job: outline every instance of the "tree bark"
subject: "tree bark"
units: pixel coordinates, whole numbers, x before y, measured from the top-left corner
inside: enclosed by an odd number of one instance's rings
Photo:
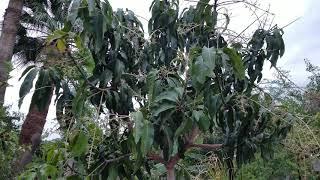
[[[23,3],[24,5],[23,0],[10,0],[4,16],[3,24],[0,39],[0,107],[3,106],[6,87],[7,87],[8,73],[9,75],[8,68],[8,64],[9,62],[10,64],[13,53],[13,49],[15,44],[19,21],[22,13]]]
[[[49,98],[48,102],[42,110],[39,109],[36,102],[31,102],[28,114],[23,124],[21,129],[20,140],[20,144],[22,144],[27,145],[32,143],[31,139],[34,134],[38,133],[41,135],[44,128],[45,123],[52,97],[54,88],[52,86],[50,87],[46,87],[50,93],[49,97],[43,97],[45,98]],[[33,95],[32,100],[33,101],[38,94],[37,90],[36,90]]]
[[[167,168],[167,180],[175,180],[175,174],[174,167],[170,168]]]

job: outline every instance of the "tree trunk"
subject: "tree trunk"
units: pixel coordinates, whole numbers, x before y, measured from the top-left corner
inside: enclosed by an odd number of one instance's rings
[[[175,180],[175,174],[174,167],[170,168],[167,168],[167,180]]]
[[[32,143],[31,139],[34,134],[38,133],[41,135],[45,124],[47,115],[51,101],[51,98],[53,94],[53,89],[55,88],[49,86],[47,90],[46,91],[50,92],[48,97],[42,97],[45,98],[49,98],[43,110],[40,110],[36,102],[31,102],[28,114],[22,126],[20,137],[20,144],[24,144],[27,145]],[[40,93],[36,90],[33,95],[32,100],[32,101],[37,98],[34,97],[40,96],[37,94]]]
[[[13,54],[13,50],[16,38],[20,17],[22,13],[23,4],[23,0],[10,0],[4,16],[3,24],[0,39],[0,107],[3,106],[6,86],[7,86],[8,74],[9,74],[8,69],[8,63],[10,63]]]

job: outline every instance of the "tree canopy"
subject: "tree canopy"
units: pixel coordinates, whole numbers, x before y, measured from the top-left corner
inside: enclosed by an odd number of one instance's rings
[[[275,107],[278,102],[273,99],[272,95],[258,86],[263,77],[262,72],[266,61],[271,62],[271,68],[276,67],[277,61],[285,52],[282,29],[275,26],[269,29],[257,29],[248,42],[237,42],[236,39],[225,38],[224,33],[228,28],[230,17],[220,12],[218,1],[201,0],[194,6],[181,10],[178,0],[154,0],[150,7],[151,17],[146,31],[133,11],[120,9],[114,11],[108,1],[92,0],[79,0],[65,1],[51,0],[49,4],[39,1],[25,3],[31,8],[31,12],[43,12],[35,15],[26,13],[22,16],[28,26],[21,25],[15,51],[27,60],[35,62],[22,73],[24,79],[20,89],[20,104],[33,87],[33,81],[37,78],[28,116],[22,127],[20,143],[34,145],[33,137],[37,133],[41,134],[52,96],[55,96],[56,117],[59,123],[61,132],[61,140],[52,141],[41,147],[41,154],[31,147],[31,152],[36,154],[32,167],[25,170],[20,178],[56,178],[65,176],[76,179],[118,179],[147,179],[154,178],[155,172],[163,169],[168,179],[190,179],[192,174],[182,166],[180,162],[189,162],[192,155],[207,156],[207,152],[213,152],[226,168],[230,179],[236,175],[235,168],[254,160],[258,153],[265,160],[271,160],[277,146],[288,134],[294,118],[291,112],[284,113]],[[48,34],[45,39],[27,37],[27,27],[38,28]],[[223,25],[217,21],[220,19],[224,21]],[[38,119],[33,116],[38,114]]]

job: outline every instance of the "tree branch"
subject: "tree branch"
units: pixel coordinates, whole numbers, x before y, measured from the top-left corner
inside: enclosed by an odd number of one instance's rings
[[[147,156],[148,160],[152,160],[156,162],[161,163],[165,165],[166,163],[164,159],[159,155],[154,153],[150,153],[149,155],[148,153],[148,158]]]
[[[194,148],[198,148],[210,150],[216,150],[222,147],[224,145],[220,144],[190,144],[189,147]]]

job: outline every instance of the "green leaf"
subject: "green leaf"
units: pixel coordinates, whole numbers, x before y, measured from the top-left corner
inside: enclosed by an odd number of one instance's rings
[[[62,52],[62,53],[66,51],[66,46],[65,42],[61,39],[58,39],[57,42],[57,47],[60,52]]]
[[[154,101],[154,102],[158,102],[164,100],[172,101],[173,102],[177,102],[179,98],[179,96],[181,97],[183,92],[183,88],[181,87],[177,87],[172,90],[163,92],[156,97]]]
[[[210,121],[207,117],[203,115],[204,116],[201,116],[198,122],[198,124],[199,128],[203,131],[207,131],[209,129],[210,125]]]
[[[77,92],[72,102],[72,112],[73,112],[75,116],[80,117],[83,113],[84,104],[85,104],[87,98],[86,87],[84,83],[83,83],[77,91]]]
[[[43,175],[47,177],[50,176],[50,177],[55,179],[58,175],[58,171],[56,167],[56,166],[51,165],[47,164],[46,164],[41,171],[43,172]]]
[[[203,47],[201,56],[198,56],[195,60],[191,68],[191,75],[192,81],[194,85],[197,89],[201,89],[201,87],[204,83],[206,81],[206,77],[215,77],[215,75],[213,71],[216,65],[216,59],[217,53],[216,55],[216,50],[213,46],[212,48]]]
[[[48,36],[46,40],[46,44],[49,44],[53,42],[54,40],[61,39],[68,35],[68,32],[65,32],[61,30],[57,30],[55,31],[50,35]],[[60,46],[62,46],[61,43]]]
[[[206,103],[209,113],[211,117],[212,118],[216,117],[216,113],[220,110],[220,107],[222,103],[221,99],[221,95],[219,94],[215,94],[217,95],[209,95],[211,96],[207,97],[207,101]]]
[[[53,92],[53,81],[51,77],[50,76],[50,72],[48,69],[44,69],[42,68],[39,72],[39,76],[37,82],[36,80],[35,89],[32,99],[31,104],[36,104],[40,112],[41,111],[45,111],[46,109],[49,105],[50,104]]]
[[[79,11],[82,0],[73,0],[70,5],[69,10],[70,8],[67,18],[68,22],[69,20],[73,25],[78,16],[78,11]]]
[[[204,62],[202,56],[199,56],[196,60],[194,64],[192,65],[191,70],[191,75],[192,81],[196,87],[198,83],[201,85],[203,85],[206,80],[206,77],[214,77],[214,73],[213,72]]]
[[[266,104],[269,106],[272,104],[272,98],[270,94],[266,93],[264,93],[264,96]]]
[[[84,52],[84,65],[89,74],[92,74],[95,67],[95,63],[91,53],[89,49],[85,49]]]
[[[108,176],[107,180],[117,180],[118,176],[118,169],[116,168],[116,164],[112,164],[109,169],[108,172]]]
[[[144,119],[143,115],[141,111],[139,111],[131,113],[132,118],[133,118],[134,124],[134,126],[135,124],[133,133],[135,142],[137,145],[140,139],[143,134],[144,123]]]
[[[30,65],[32,66],[28,66],[22,73],[19,79],[19,81],[23,78],[21,77],[25,77],[23,76],[30,71],[32,69],[36,67],[35,65]]]
[[[241,58],[239,54],[233,49],[225,47],[223,50],[223,52],[229,56],[231,65],[232,65],[235,76],[239,79],[242,80],[245,78],[245,69]]]
[[[199,111],[193,110],[192,113],[192,115],[196,122],[198,122],[203,115],[204,115],[203,112],[204,111]]]
[[[159,105],[153,112],[153,116],[157,117],[159,114],[165,111],[172,109],[176,107],[176,104],[163,103]]]
[[[156,70],[151,70],[147,76],[147,80],[146,81],[148,89],[148,98],[149,106],[151,106],[151,105],[154,100],[155,96],[155,83],[158,71]]]
[[[104,19],[104,21],[105,25],[109,25],[109,27],[112,23],[113,17],[113,10],[109,2],[110,1],[104,1],[106,2],[101,2],[101,9]]]
[[[215,69],[216,61],[216,51],[214,47],[211,48],[203,47],[202,52],[202,56],[204,64],[208,67],[210,71],[213,71],[214,67]]]
[[[95,13],[95,0],[87,0],[88,2],[89,16],[93,16]]]
[[[20,88],[19,93],[19,105],[18,103],[19,108],[20,108],[24,98],[30,91],[33,85],[33,82],[38,72],[38,69],[32,69],[27,75],[24,80]]]
[[[175,132],[175,138],[177,138],[177,137],[191,129],[192,125],[192,119],[190,118],[184,118],[184,119],[178,128]]]
[[[120,82],[120,78],[121,78],[123,71],[124,73],[125,66],[123,62],[119,60],[116,60],[114,71],[114,77],[115,77],[114,81],[116,82]]]
[[[95,39],[94,37],[95,43],[95,52],[98,53],[101,49],[103,44],[105,29],[106,31],[105,25],[103,19],[103,15],[99,13],[99,14],[93,17],[94,27],[94,31]]]
[[[88,147],[88,137],[85,133],[81,131],[82,132],[77,132],[77,133],[73,139],[72,140],[70,146],[71,144],[71,152],[77,157],[84,155],[87,151]]]
[[[141,138],[142,154],[145,155],[148,153],[152,146],[154,137],[154,130],[153,126],[150,122],[146,121],[145,122]]]

